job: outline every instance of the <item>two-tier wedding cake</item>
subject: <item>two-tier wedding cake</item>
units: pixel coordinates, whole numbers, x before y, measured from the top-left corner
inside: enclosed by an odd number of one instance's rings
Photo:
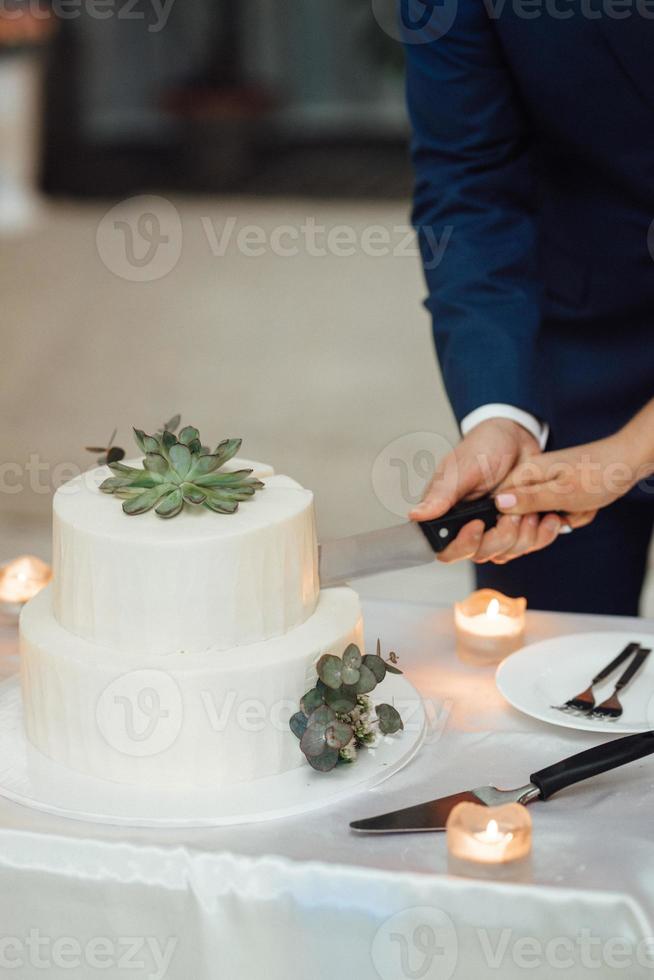
[[[214,787],[281,773],[304,763],[288,724],[302,694],[315,682],[315,663],[325,652],[340,656],[349,642],[363,646],[359,598],[348,588],[319,589],[313,493],[264,464],[231,458],[213,469],[205,457],[231,453],[203,450],[189,428],[157,449],[152,438],[137,433],[146,460],[90,470],[61,487],[54,497],[54,583],[26,605],[21,618],[21,669],[25,722],[30,743],[55,762],[96,777],[148,787]]]

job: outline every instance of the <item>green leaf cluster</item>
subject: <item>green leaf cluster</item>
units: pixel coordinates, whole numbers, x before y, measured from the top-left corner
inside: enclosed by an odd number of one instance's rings
[[[299,711],[290,718],[290,729],[300,741],[300,748],[312,767],[320,772],[331,771],[343,759],[341,753],[354,740],[358,747],[365,747],[373,736],[361,734],[358,718],[363,705],[367,703],[367,697],[384,680],[387,673],[402,674],[396,665],[397,657],[393,652],[386,661],[382,658],[379,640],[376,654],[363,656],[356,644],[349,644],[341,658],[329,654],[323,655],[317,663],[317,684],[302,697]],[[403,729],[402,719],[394,706],[381,704],[375,707],[377,725],[382,734],[395,734]]]

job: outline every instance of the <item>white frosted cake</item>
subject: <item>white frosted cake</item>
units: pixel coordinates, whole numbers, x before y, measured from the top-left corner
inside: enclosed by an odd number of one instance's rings
[[[220,472],[252,469],[264,487],[240,503],[236,513],[214,513],[205,506],[186,507],[172,519],[164,520],[154,512],[126,514],[118,501],[98,488],[112,473],[101,466],[60,487],[54,498],[54,583],[26,605],[21,617],[21,672],[26,729],[32,745],[56,762],[99,778],[157,787],[211,787],[278,774],[304,763],[288,722],[302,696],[315,682],[315,665],[322,653],[341,655],[348,643],[363,644],[359,598],[349,588],[319,589],[313,494],[264,464],[232,459]]]

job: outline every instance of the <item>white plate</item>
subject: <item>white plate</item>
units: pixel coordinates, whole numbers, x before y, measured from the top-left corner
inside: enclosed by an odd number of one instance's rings
[[[32,747],[25,736],[19,680],[13,677],[0,685],[0,796],[44,812],[80,820],[126,826],[157,827],[209,827],[259,822],[299,814],[331,804],[379,784],[403,768],[416,754],[424,738],[426,718],[421,696],[404,676],[388,675],[384,683],[384,696],[397,707],[405,723],[405,731],[397,735],[382,737],[375,748],[361,751],[355,764],[340,766],[329,774],[317,773],[304,761],[293,771],[252,782],[206,790],[175,792],[150,790],[146,787],[128,786],[85,776],[53,762]]]
[[[599,632],[559,636],[524,647],[504,661],[497,670],[496,681],[498,689],[510,704],[527,715],[558,726],[594,732],[627,734],[643,732],[654,728],[654,652],[648,659],[638,675],[620,698],[625,713],[616,721],[601,720],[559,711],[551,706],[563,704],[586,688],[592,679],[631,641],[639,642],[644,646],[654,649],[654,635],[635,632]],[[616,681],[628,665],[624,664],[603,684],[593,690],[597,704],[612,694]]]

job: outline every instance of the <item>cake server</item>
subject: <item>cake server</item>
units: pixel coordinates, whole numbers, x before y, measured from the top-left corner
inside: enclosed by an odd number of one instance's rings
[[[566,759],[531,775],[527,784],[515,790],[499,790],[494,787],[486,786],[445,797],[404,809],[350,823],[351,830],[362,833],[381,834],[444,831],[449,816],[454,807],[461,802],[471,802],[491,806],[513,803],[527,804],[537,799],[547,800],[554,794],[569,786],[654,753],[654,730],[643,733],[625,737],[602,744]]]
[[[438,519],[422,522],[411,522],[398,526],[325,542],[320,546],[319,557],[320,579],[322,586],[335,585],[356,577],[386,571],[402,569],[432,562],[435,556],[446,548],[466,524],[475,519],[482,519],[487,530],[495,526],[500,515],[492,498],[482,498],[477,500],[463,502]]]

